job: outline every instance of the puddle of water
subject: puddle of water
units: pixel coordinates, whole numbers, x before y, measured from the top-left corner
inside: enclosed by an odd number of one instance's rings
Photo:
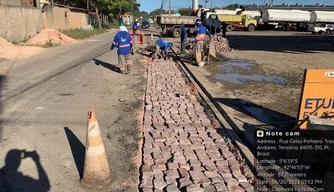
[[[251,64],[244,60],[232,60],[225,62],[221,65],[220,65],[218,70],[214,76],[214,78],[218,81],[222,82],[226,82],[234,84],[247,84],[251,81],[270,83],[282,85],[286,85],[288,81],[287,80],[286,78],[277,76],[271,76],[253,73],[252,71],[252,67],[254,67],[254,64]],[[241,74],[240,71],[247,71],[248,74]]]
[[[276,76],[269,76],[258,74],[245,75],[234,73],[229,73],[225,74],[217,74],[215,75],[215,79],[219,81],[223,81],[235,84],[247,84],[251,81],[263,82],[270,83],[278,84],[282,85],[286,85],[287,83],[287,79],[282,77]]]
[[[221,69],[222,67],[223,72],[228,72],[226,73],[232,72],[233,68],[239,68],[247,70],[251,70],[254,65],[255,64],[251,64],[244,60],[231,60],[226,62],[222,65]]]

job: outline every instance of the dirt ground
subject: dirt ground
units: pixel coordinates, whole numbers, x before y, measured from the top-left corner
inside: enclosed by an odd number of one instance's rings
[[[244,84],[233,84],[220,81],[223,86],[217,86],[217,92],[219,88],[225,99],[230,99],[232,103],[228,105],[237,105],[241,102],[233,103],[233,99],[238,99],[238,101],[244,101],[254,106],[261,108],[264,114],[270,122],[291,120],[297,117],[303,80],[304,70],[314,68],[333,68],[334,58],[334,47],[332,43],[334,40],[334,36],[318,36],[303,32],[262,31],[256,31],[254,32],[232,32],[227,34],[227,38],[236,51],[221,53],[221,60],[204,67],[208,73],[207,77],[211,80],[216,81],[215,76],[220,73],[222,67],[225,61],[232,60],[242,60],[253,65],[250,70],[238,69],[234,69],[237,73],[242,74],[253,73],[262,75],[275,76],[286,78],[287,83],[281,84],[277,84],[258,81],[250,81]]]

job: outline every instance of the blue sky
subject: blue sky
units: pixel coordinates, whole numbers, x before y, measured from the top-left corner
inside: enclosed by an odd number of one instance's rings
[[[212,3],[214,7],[218,5],[222,6],[230,4],[238,3],[239,4],[251,4],[255,3],[260,5],[264,4],[264,2],[268,3],[270,1],[268,0],[232,0],[226,1],[228,0],[209,0],[208,6],[209,5],[210,7],[212,1]],[[329,5],[333,5],[334,4],[334,0],[283,0],[274,0],[274,4],[283,4],[281,3],[294,4],[298,3],[314,5],[317,3]],[[137,0],[137,2],[141,3],[141,8],[140,6],[141,11],[145,11],[150,12],[155,9],[160,8],[161,4],[161,0]],[[172,0],[172,9],[176,9],[184,7],[191,7],[192,5],[192,0]],[[203,5],[205,4],[205,0],[199,0],[199,3]],[[167,2],[164,6],[165,9],[168,9],[168,0],[167,1]]]

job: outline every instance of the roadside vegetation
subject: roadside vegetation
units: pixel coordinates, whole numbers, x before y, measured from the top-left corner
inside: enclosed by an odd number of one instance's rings
[[[72,38],[77,39],[85,39],[91,36],[92,36],[96,35],[101,34],[107,31],[107,29],[105,28],[99,29],[101,28],[93,28],[93,30],[89,30],[80,28],[81,29],[73,29],[61,30],[60,32]]]

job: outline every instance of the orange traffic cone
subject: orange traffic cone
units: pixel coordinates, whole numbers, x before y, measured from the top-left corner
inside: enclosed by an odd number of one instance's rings
[[[106,154],[99,127],[96,117],[95,111],[88,111],[88,126],[86,144],[86,149],[84,165],[83,177],[81,180],[81,185],[86,188],[92,189],[93,188],[101,188],[110,183],[111,182],[109,165]]]

